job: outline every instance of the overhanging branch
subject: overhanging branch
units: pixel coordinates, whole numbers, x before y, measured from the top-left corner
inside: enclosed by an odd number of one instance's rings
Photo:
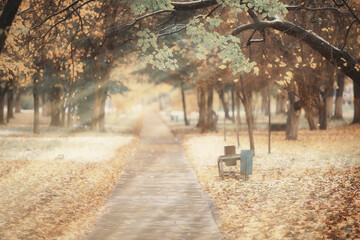
[[[217,1],[215,0],[197,0],[199,1],[185,2],[173,2],[171,3],[175,10],[180,10],[178,11],[187,10],[195,10],[204,8],[212,6],[217,4]]]
[[[332,45],[327,41],[315,33],[311,31],[305,29],[295,24],[288,21],[274,20],[272,21],[264,21],[247,24],[240,26],[233,31],[231,35],[236,35],[244,31],[252,29],[262,30],[268,28],[272,28],[299,39],[306,43],[325,58],[331,63],[341,70],[344,74],[351,78],[352,80],[360,83],[360,72],[358,69],[357,60],[347,52],[336,47]]]

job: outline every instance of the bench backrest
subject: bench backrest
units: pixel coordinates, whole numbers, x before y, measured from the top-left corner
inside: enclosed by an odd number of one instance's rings
[[[236,154],[236,150],[234,145],[230,145],[232,146],[225,146],[224,149],[225,156],[229,156],[234,155]]]

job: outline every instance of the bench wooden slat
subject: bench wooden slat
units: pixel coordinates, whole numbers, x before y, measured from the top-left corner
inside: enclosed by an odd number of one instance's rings
[[[234,160],[240,160],[240,156],[242,155],[238,154],[237,155],[225,156],[220,156],[218,159],[218,161]]]

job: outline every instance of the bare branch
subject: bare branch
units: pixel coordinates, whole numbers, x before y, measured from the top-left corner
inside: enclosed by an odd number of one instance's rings
[[[353,26],[353,25],[356,21],[356,19],[353,19],[353,20],[350,24],[348,28],[345,36],[344,43],[341,49],[342,51],[344,49],[347,43],[347,39],[352,26]]]
[[[79,6],[75,8],[72,5],[73,10],[69,13],[62,19],[54,24],[47,30],[45,34],[42,35],[42,39],[43,38],[48,34],[50,33],[52,29],[56,27],[58,25],[64,22],[69,18],[71,17],[74,12],[75,14],[77,10],[81,8],[85,5],[95,0],[89,0]],[[32,29],[34,29],[33,27]]]
[[[71,3],[71,4],[64,8],[54,13],[47,17],[40,23],[32,28],[33,29],[37,28],[39,27],[52,18],[72,8],[79,3],[83,1],[84,0],[76,0]],[[75,9],[78,9],[87,4],[95,0],[89,0],[80,6]],[[74,13],[74,9],[71,13],[71,14]],[[67,16],[68,17],[69,13]],[[63,22],[62,20],[61,22]]]
[[[348,4],[346,0],[342,0],[342,1],[345,5],[356,20],[359,24],[360,23],[360,19],[358,17],[354,12],[350,6]]]
[[[175,10],[181,11],[186,10],[194,10],[201,9],[212,6],[218,4],[216,0],[196,0],[198,1],[186,2],[173,2],[171,3]]]

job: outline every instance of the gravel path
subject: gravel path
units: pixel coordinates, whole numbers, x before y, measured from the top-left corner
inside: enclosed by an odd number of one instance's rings
[[[222,239],[213,218],[208,203],[191,167],[184,158],[181,145],[173,136],[167,127],[155,113],[149,112],[144,115],[143,128],[141,132],[141,144],[133,157],[129,159],[113,192],[107,204],[105,213],[101,216],[93,232],[87,239],[119,239],[123,240],[134,239],[207,239]]]

